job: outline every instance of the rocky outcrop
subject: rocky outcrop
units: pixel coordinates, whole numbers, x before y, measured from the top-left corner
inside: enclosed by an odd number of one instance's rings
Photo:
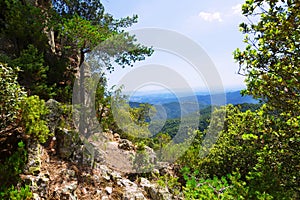
[[[96,161],[93,168],[89,165],[76,163],[66,159],[62,160],[58,155],[48,155],[47,151],[42,146],[33,148],[38,149],[40,153],[35,155],[39,157],[39,170],[34,173],[29,174],[25,174],[21,177],[25,183],[30,184],[35,200],[58,199],[76,200],[83,199],[109,199],[132,200],[148,200],[146,199],[163,200],[174,199],[167,189],[160,187],[144,178],[141,178],[139,182],[130,180],[126,176],[127,174],[111,169],[107,166]]]
[[[55,133],[55,131],[58,127],[60,123],[62,113],[63,113],[60,103],[53,99],[49,99],[45,104],[46,104],[46,106],[50,112],[49,113],[46,117],[48,122],[48,127],[51,132],[51,133]]]
[[[54,137],[49,139],[48,143],[43,146],[33,141],[28,141],[27,145],[28,151],[28,162],[21,177],[23,182],[30,185],[34,200],[59,199],[73,200],[86,199],[109,199],[132,200],[143,200],[147,199],[162,200],[174,199],[167,189],[160,187],[144,178],[139,182],[133,179],[129,180],[133,165],[133,159],[137,155],[136,148],[129,140],[121,139],[118,134],[108,133],[97,133],[92,136],[90,140],[80,138],[78,134],[74,131],[61,127],[61,119],[62,111],[59,103],[53,100],[48,100],[47,105],[51,112],[48,116],[49,122],[49,127],[53,133],[55,133]],[[146,146],[144,151],[151,164],[156,164],[156,154],[152,149]]]
[[[140,181],[140,185],[147,193],[150,198],[150,199],[155,200],[170,200],[174,199],[172,194],[169,192],[167,188],[164,188],[155,184],[150,183],[150,181],[144,178],[141,178]]]
[[[129,151],[134,149],[134,147],[131,141],[130,141],[126,139],[123,139],[119,140],[118,148],[128,151]]]
[[[27,147],[28,159],[27,163],[24,168],[24,174],[29,175],[37,175],[40,173],[41,163],[41,156],[43,152],[43,149],[41,145],[35,140],[33,140],[29,139],[27,142]]]

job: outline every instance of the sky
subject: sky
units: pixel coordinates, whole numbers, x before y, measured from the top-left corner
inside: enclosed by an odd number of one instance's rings
[[[225,0],[227,1],[215,0],[206,1],[194,0],[177,1],[171,0],[103,0],[102,2],[105,8],[106,12],[111,14],[116,18],[120,18],[136,14],[139,16],[138,23],[127,29],[129,31],[147,28],[155,28],[172,31],[190,39],[199,45],[206,53],[213,62],[220,77],[225,90],[235,90],[245,88],[244,77],[237,74],[238,68],[238,64],[234,61],[232,53],[236,48],[244,48],[243,36],[238,27],[240,23],[247,20],[241,13],[241,5],[245,2],[242,0]],[[154,55],[143,62],[137,63],[133,68],[117,69],[113,73],[108,75],[108,79],[109,86],[122,84],[123,78],[138,68],[146,65],[165,66],[175,71],[186,80],[190,88],[207,89],[205,78],[197,77],[190,64],[180,57],[169,52],[155,51]],[[157,86],[143,84],[136,87],[135,90],[150,90],[156,87],[176,87],[180,88],[179,84],[174,86],[163,85],[157,84]]]

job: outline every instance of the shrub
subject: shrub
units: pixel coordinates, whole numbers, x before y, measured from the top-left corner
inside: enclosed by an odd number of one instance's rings
[[[3,164],[0,164],[0,180],[1,184],[0,189],[0,198],[3,199],[21,200],[22,199],[31,199],[32,195],[30,191],[29,186],[27,185],[18,189],[15,186],[19,180],[19,174],[21,173],[24,166],[27,161],[27,153],[25,149],[25,146],[23,142],[19,142],[17,151],[13,153],[10,157],[5,160]]]
[[[21,123],[24,129],[26,134],[31,136],[33,139],[37,139],[38,140],[42,143],[46,142],[47,139],[51,134],[48,127],[47,126],[47,122],[45,121],[45,117],[48,113],[49,112],[45,105],[45,104],[44,100],[40,100],[38,96],[32,96],[25,98],[21,105],[22,111],[22,118]]]
[[[19,103],[21,100],[25,95],[26,94],[20,86],[17,81],[17,77],[18,67],[15,72],[11,67],[8,67],[7,65],[0,63],[0,129],[6,128],[6,127],[10,125],[15,121],[18,116],[20,110]]]

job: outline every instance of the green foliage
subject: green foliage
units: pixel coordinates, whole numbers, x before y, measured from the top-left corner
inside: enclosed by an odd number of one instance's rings
[[[46,142],[47,138],[50,136],[50,132],[46,122],[45,119],[46,114],[49,112],[46,107],[45,104],[44,100],[40,100],[38,96],[31,96],[24,99],[21,106],[22,112],[22,120],[21,122],[26,134],[30,135],[32,138],[37,140],[41,142],[42,143]]]
[[[20,107],[19,103],[25,95],[25,93],[20,86],[17,81],[17,71],[15,71],[10,67],[4,64],[0,63],[0,129],[6,128],[7,126],[12,124],[18,117],[20,109]]]
[[[60,17],[58,25],[56,28],[59,32],[59,38],[65,42],[62,48],[63,53],[70,56],[79,52],[80,52],[81,59],[80,64],[84,61],[84,54],[93,52],[97,55],[93,56],[100,59],[100,62],[105,64],[105,68],[113,72],[114,68],[111,62],[112,58],[123,67],[128,66],[137,61],[144,60],[145,56],[149,56],[154,52],[148,48],[136,43],[134,36],[131,36],[122,29],[128,27],[137,22],[137,16],[122,18],[118,20],[114,19],[111,15],[105,13],[102,3],[98,0],[94,1],[88,0],[83,1],[75,0],[70,1],[60,0],[54,2],[53,7]],[[99,49],[94,47],[100,46]],[[94,55],[89,55],[90,57]]]
[[[287,128],[294,131],[288,132],[289,136],[287,136],[286,123],[279,118],[269,113],[266,105],[265,105],[255,112],[247,111],[243,113],[231,106],[227,106],[227,111],[226,126],[220,135],[218,142],[214,146],[209,155],[202,160],[197,164],[202,173],[210,176],[215,175],[219,177],[238,171],[241,176],[241,180],[246,181],[249,191],[247,198],[254,198],[258,193],[263,194],[268,194],[274,197],[284,199],[291,196],[297,197],[297,178],[299,174],[299,166],[296,164],[299,157],[298,151],[299,147],[295,146],[297,141],[290,142],[293,135],[300,131],[298,126]]]
[[[19,142],[17,151],[13,153],[10,157],[5,160],[3,164],[1,162],[0,167],[0,180],[1,184],[0,189],[0,198],[3,199],[11,199],[22,200],[29,199],[32,197],[32,193],[31,193],[28,185],[24,185],[26,186],[18,189],[13,186],[16,185],[19,180],[19,175],[22,171],[25,164],[27,160],[27,153],[25,149],[25,146],[23,142]]]
[[[30,44],[34,45],[36,47],[40,50],[45,49],[47,45],[47,38],[43,31],[46,25],[46,19],[45,12],[43,12],[41,8],[34,6],[28,2],[17,0],[5,0],[0,2],[2,3],[0,11],[1,15],[0,20],[3,24],[0,29],[1,37],[7,41],[12,42],[11,48],[6,52],[11,58],[15,58],[19,56],[21,52]]]
[[[234,53],[234,57],[240,65],[240,72],[246,74],[247,89],[245,93],[264,100],[277,111],[291,112],[294,116],[299,114],[299,94],[300,87],[299,70],[299,58],[300,48],[299,44],[300,36],[299,28],[300,24],[299,18],[300,10],[298,1],[290,0],[281,1],[277,0],[266,0],[264,1],[247,1],[243,6],[243,14],[249,18],[260,16],[259,20],[254,20],[249,24],[243,23],[239,26],[245,37],[244,41],[247,45],[246,49],[242,51],[238,48]]]
[[[154,167],[153,162],[152,164],[149,156],[149,152],[147,152],[145,148],[145,144],[142,142],[138,142],[140,143],[137,143],[136,153],[134,158],[133,159],[133,168],[139,173],[146,174],[152,171]]]
[[[29,95],[38,95],[42,98],[44,99],[51,98],[52,94],[51,93],[52,88],[48,86],[47,85],[47,71],[49,70],[48,66],[45,66],[45,63],[43,54],[38,51],[33,45],[29,45],[28,48],[23,50],[18,58],[12,60],[12,65],[20,67],[21,71],[19,73],[18,80],[19,78],[19,83],[27,89],[28,96]]]
[[[158,177],[156,181],[157,184],[164,188],[168,188],[168,189],[171,193],[175,195],[180,195],[181,185],[178,181],[179,178],[177,177],[175,177],[169,174],[164,174],[166,175],[160,176]]]
[[[186,151],[179,159],[178,162],[181,166],[185,166],[190,168],[190,169],[194,170],[198,169],[199,166],[198,165],[200,160],[199,157],[200,153],[203,149],[202,150],[202,145],[204,133],[199,131],[197,131],[195,132],[195,136],[193,139],[192,143],[191,143]]]
[[[233,53],[236,60],[240,65],[240,71],[243,71],[246,76],[247,89],[244,93],[252,95],[265,101],[266,105],[255,113],[254,123],[256,127],[252,126],[251,130],[247,132],[243,135],[243,139],[255,143],[255,140],[261,144],[253,149],[256,158],[248,171],[247,180],[250,188],[249,189],[262,194],[265,192],[279,199],[299,198],[299,187],[298,189],[300,165],[298,164],[300,159],[299,150],[300,141],[296,138],[300,138],[299,115],[300,111],[299,56],[300,45],[299,18],[300,10],[298,1],[289,0],[285,1],[267,1],[247,1],[243,6],[243,14],[248,17],[261,17],[253,23],[249,24],[243,23],[240,26],[242,32],[246,35],[244,42],[248,44],[244,52],[238,49]]]
[[[98,0],[75,0],[67,1],[63,0],[53,1],[39,1],[35,2],[18,0],[6,0],[0,2],[0,37],[3,48],[0,57],[13,66],[19,66],[22,70],[19,74],[19,83],[28,90],[28,95],[38,95],[44,99],[54,98],[66,102],[70,102],[75,73],[78,71],[80,66],[85,60],[86,54],[95,50],[100,60],[105,63],[106,68],[112,71],[113,67],[110,61],[114,60],[124,67],[151,55],[153,51],[147,47],[137,44],[135,38],[124,31],[123,28],[128,27],[137,22],[137,16],[115,19],[110,15],[105,13],[102,3]],[[101,44],[101,54],[93,48]]]
[[[9,199],[14,200],[27,200],[32,199],[33,195],[31,191],[29,186],[28,185],[24,185],[26,186],[19,188],[21,189],[18,189],[13,186],[12,187],[8,189],[7,193],[9,193]]]
[[[189,169],[185,174],[186,185],[184,189],[189,199],[280,199],[298,199],[300,193],[298,185],[300,167],[298,163],[300,158],[299,123],[299,104],[300,100],[299,95],[299,41],[299,4],[295,1],[267,1],[247,1],[243,6],[243,14],[248,17],[260,16],[259,20],[253,20],[258,23],[247,24],[243,23],[240,27],[245,36],[245,42],[249,44],[244,51],[237,49],[233,55],[240,65],[240,72],[246,75],[247,90],[243,92],[263,100],[265,104],[256,108],[243,105],[236,107],[230,105],[226,107],[226,120],[217,142],[210,151],[209,155],[202,159],[193,159],[200,150],[205,150],[201,143],[201,137],[197,139],[187,152],[182,163],[201,173],[190,174]],[[220,194],[217,188],[227,186],[228,183],[230,187]],[[218,118],[209,120],[218,125]],[[234,174],[225,180],[226,174]],[[205,130],[203,134],[209,134]]]
[[[162,133],[158,133],[152,140],[151,146],[150,146],[153,150],[157,151],[157,156],[159,160],[161,160],[163,155],[162,152],[163,154],[163,150],[167,145],[167,144],[171,142],[171,138],[168,134]]]
[[[151,133],[148,129],[148,123],[144,121],[148,115],[148,111],[152,109],[149,105],[144,107],[136,108],[132,108],[128,105],[126,96],[120,94],[120,91],[117,90],[111,97],[111,113],[113,117],[115,128],[116,132],[120,133],[121,138],[125,138],[130,140],[134,142],[146,142],[150,136]]]
[[[221,199],[225,200],[230,199],[234,200],[239,199],[246,199],[241,195],[248,190],[244,188],[245,183],[239,181],[238,175],[233,176],[229,175],[219,178],[215,176],[211,179],[206,179],[199,177],[199,171],[191,172],[188,167],[184,167],[181,171],[185,181],[185,185],[183,188],[183,192],[186,199],[209,199],[207,200],[214,199]]]

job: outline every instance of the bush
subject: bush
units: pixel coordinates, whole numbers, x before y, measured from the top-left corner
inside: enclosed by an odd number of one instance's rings
[[[14,200],[29,199],[32,197],[32,193],[31,193],[28,185],[25,185],[25,186],[18,189],[14,187],[19,181],[19,175],[22,171],[24,166],[27,161],[27,153],[25,149],[25,146],[23,142],[19,142],[17,151],[13,153],[10,157],[5,160],[3,164],[0,164],[0,180],[1,184],[0,189],[0,198],[3,199],[10,199]]]
[[[31,191],[30,192],[30,187],[28,185],[24,185],[26,186],[19,188],[21,189],[16,189],[12,186],[9,190],[10,198],[12,200],[28,200],[32,199],[33,195]]]
[[[26,134],[31,136],[34,139],[38,140],[42,143],[46,142],[47,139],[51,134],[48,127],[47,128],[47,123],[45,120],[45,118],[49,111],[46,107],[44,100],[40,100],[38,96],[31,96],[26,98],[25,98],[21,105],[22,111],[22,118],[21,123],[24,129]]]
[[[26,94],[20,86],[17,81],[17,75],[18,69],[15,71],[10,67],[4,64],[0,63],[0,129],[6,128],[7,126],[11,125],[15,121],[18,116],[20,109],[19,103],[25,95]]]
[[[224,200],[249,199],[245,197],[249,189],[245,186],[247,184],[240,180],[240,174],[236,173],[232,175],[229,174],[220,178],[215,176],[212,178],[206,178],[201,177],[199,171],[191,172],[188,167],[184,167],[181,171],[186,182],[183,188],[183,192],[186,199],[196,199],[211,200],[211,199],[215,200],[222,199]],[[268,199],[266,198],[257,198],[260,199]]]

